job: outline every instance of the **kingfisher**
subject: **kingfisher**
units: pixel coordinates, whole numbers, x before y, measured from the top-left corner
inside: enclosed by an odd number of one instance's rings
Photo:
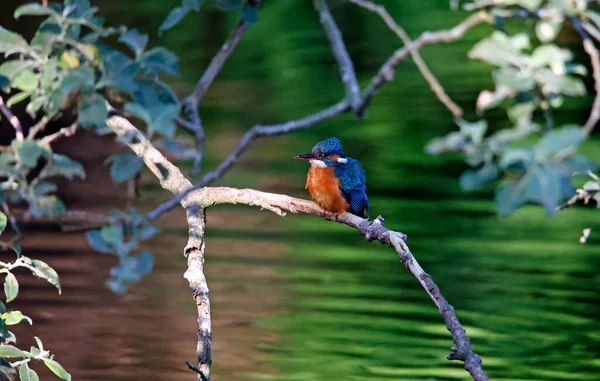
[[[308,172],[306,186],[312,199],[326,212],[334,213],[338,215],[344,212],[348,212],[363,218],[368,218],[369,203],[366,192],[366,180],[365,173],[359,161],[345,156],[339,139],[331,137],[316,144],[310,154],[304,154],[294,157],[299,160],[308,160],[311,166]]]

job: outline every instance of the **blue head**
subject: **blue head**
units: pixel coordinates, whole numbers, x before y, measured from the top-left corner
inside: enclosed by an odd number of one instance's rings
[[[305,154],[296,156],[296,159],[303,160],[309,160],[313,166],[323,167],[333,167],[348,162],[344,154],[341,143],[336,137],[331,137],[316,144],[310,154]]]

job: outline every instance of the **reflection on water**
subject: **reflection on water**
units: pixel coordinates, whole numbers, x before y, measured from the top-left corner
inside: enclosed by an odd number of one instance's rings
[[[456,309],[492,380],[597,380],[600,369],[599,296],[600,254],[594,232],[587,246],[576,243],[582,228],[598,226],[598,211],[573,208],[548,221],[540,208],[528,207],[505,221],[496,216],[489,193],[463,194],[456,185],[461,164],[427,156],[422,151],[427,140],[452,128],[452,118],[435,99],[412,63],[406,62],[400,66],[395,83],[384,87],[374,100],[367,118],[359,122],[346,115],[292,135],[258,140],[221,183],[308,197],[303,189],[307,166],[291,159],[326,136],[340,136],[348,154],[361,160],[366,168],[373,215],[383,213],[390,228],[407,232],[412,251]],[[237,205],[209,210],[206,271],[211,293],[213,320],[213,376],[218,379],[311,380],[468,380],[461,364],[444,360],[452,344],[439,314],[419,284],[404,269],[393,251],[375,243],[365,243],[356,231],[309,216],[278,216]],[[49,262],[60,274],[65,288],[62,297],[41,281],[22,275],[21,294],[14,304],[34,319],[34,326],[16,329],[20,345],[29,346],[33,335],[40,336],[77,380],[173,380],[193,377],[183,362],[195,359],[196,309],[183,275],[186,260],[181,255],[187,232],[182,211],[160,219],[164,232],[150,244],[157,257],[155,271],[123,297],[114,296],[101,285],[115,259],[90,251],[81,233],[31,232],[23,244],[27,255]],[[309,2],[267,2],[259,24],[251,29],[207,96],[201,109],[208,134],[206,170],[223,158],[251,124],[286,121],[330,105],[344,96],[338,73]],[[208,10],[165,35],[161,41],[182,56],[182,80],[176,84],[182,94],[188,91],[237,18]],[[486,31],[480,28],[459,44],[425,49],[424,56],[447,89],[466,109],[471,109],[477,92],[490,82],[489,67],[468,61],[464,52]],[[366,81],[398,43],[375,19],[352,7],[336,10],[362,82]],[[427,1],[427,16],[422,15],[422,1],[383,1],[412,36],[423,30],[452,26],[464,15],[447,12],[447,0]],[[111,23],[132,22],[144,31],[155,30],[172,3],[141,0],[123,7],[122,2],[112,0],[101,3]],[[118,190],[101,185],[102,195],[90,188],[78,195],[69,193],[70,207],[82,208],[101,203],[105,210],[125,204],[105,196]],[[147,209],[168,197],[147,173],[143,181],[152,186],[138,203]],[[557,120],[585,119],[585,112],[572,111],[590,105],[589,99],[570,103]],[[594,159],[600,160],[597,141],[583,147]],[[85,165],[106,176],[107,170],[99,159]],[[107,184],[99,175],[94,184]]]

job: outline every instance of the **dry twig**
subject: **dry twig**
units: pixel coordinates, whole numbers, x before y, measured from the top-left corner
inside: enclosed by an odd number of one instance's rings
[[[412,41],[404,29],[396,23],[384,6],[376,4],[368,0],[347,0],[372,12],[377,13],[386,24],[403,42],[407,46],[414,61],[420,71],[441,103],[456,117],[462,117],[463,111],[447,94],[443,87],[431,71],[421,56],[418,49],[412,43]]]
[[[24,137],[21,123],[19,119],[12,113],[10,109],[6,106],[2,97],[0,97],[0,112],[5,116],[16,131],[16,137],[19,141],[23,141]]]

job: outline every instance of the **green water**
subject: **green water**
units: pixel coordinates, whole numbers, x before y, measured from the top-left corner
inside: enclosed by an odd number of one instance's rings
[[[437,101],[414,65],[408,60],[398,68],[395,81],[382,87],[363,121],[344,115],[291,135],[260,139],[218,184],[253,188],[303,197],[307,164],[291,160],[294,155],[309,151],[316,141],[334,135],[341,139],[347,154],[360,160],[366,169],[372,216],[383,214],[388,227],[408,233],[410,248],[456,310],[491,380],[596,380],[600,377],[599,288],[600,253],[596,229],[587,245],[577,243],[583,227],[598,227],[598,210],[573,207],[548,220],[540,207],[528,206],[506,220],[496,216],[490,189],[466,195],[459,189],[457,179],[464,167],[457,156],[429,157],[422,150],[427,141],[454,128],[451,114]],[[209,210],[206,269],[211,293],[213,320],[213,377],[217,380],[469,380],[460,363],[445,360],[452,343],[442,319],[421,286],[403,267],[392,249],[364,241],[357,231],[310,216],[281,217],[239,206]],[[22,309],[35,320],[34,333],[51,337],[56,355],[77,380],[169,380],[193,378],[183,361],[193,360],[195,348],[195,306],[182,275],[186,265],[181,255],[187,233],[181,212],[161,220],[165,233],[151,244],[158,257],[155,271],[121,299],[102,289],[102,280],[112,261],[88,250],[80,233],[70,233],[71,241],[53,243],[54,250],[29,240],[30,255],[55,264],[66,286],[63,298],[52,296],[53,305],[40,304],[40,295],[54,295],[36,283],[26,297]],[[344,93],[329,47],[309,1],[271,1],[264,6],[259,24],[250,29],[199,108],[208,133],[204,170],[210,170],[233,148],[245,130],[256,123],[276,123],[305,116],[339,101]],[[187,94],[238,18],[208,8],[198,16],[194,15],[158,40],[181,56],[182,77],[174,82],[179,94]],[[477,93],[491,84],[490,67],[467,59],[466,51],[490,29],[482,25],[458,43],[426,48],[422,54],[447,91],[472,117]],[[400,44],[376,17],[352,6],[334,8],[363,87],[382,63]],[[413,38],[423,31],[451,27],[466,15],[449,11],[447,0],[400,1],[381,1]],[[101,2],[109,22],[135,24],[141,31],[153,33],[175,1],[141,0],[132,3],[113,0]],[[566,102],[556,120],[585,122],[590,97]],[[147,208],[168,197],[148,175],[150,187],[139,203]],[[600,162],[597,140],[584,145],[583,152]],[[561,43],[577,43],[567,31]],[[50,233],[37,233],[41,240],[55,240]]]

